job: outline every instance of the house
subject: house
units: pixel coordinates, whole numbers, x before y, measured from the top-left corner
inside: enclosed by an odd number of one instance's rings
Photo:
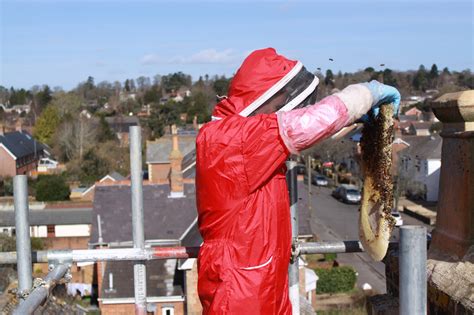
[[[88,203],[75,204],[65,203],[54,204],[36,203],[31,203],[29,213],[30,233],[32,237],[39,238],[43,245],[45,250],[66,249],[87,249],[90,238],[90,230],[92,218],[92,204]],[[9,204],[3,203],[0,208],[0,233],[5,233],[12,236],[15,235],[15,216],[13,204]],[[79,264],[71,266],[71,272],[73,276],[72,283],[80,283],[89,287],[92,285],[93,265]],[[48,270],[47,264],[34,264],[33,269],[36,273],[47,274]]]
[[[120,142],[120,146],[129,146],[129,128],[132,126],[139,126],[139,118],[135,116],[124,116],[120,116],[106,117],[105,119],[111,129],[116,135]]]
[[[20,114],[24,112],[28,114],[31,110],[31,106],[32,102],[31,101],[27,104],[19,105],[13,105],[12,107],[8,107],[2,104],[0,104],[0,106],[6,114],[7,113],[13,113]]]
[[[195,160],[195,151],[196,131],[183,131],[181,134],[174,126],[176,135],[166,135],[156,140],[146,142],[146,162],[148,166],[148,178],[151,183],[161,183],[168,182],[171,170],[171,166],[170,155],[174,145],[180,148],[179,150],[183,156],[181,167],[185,181],[194,178],[194,168],[190,167]]]
[[[406,133],[410,135],[423,136],[428,136],[431,134],[430,129],[433,123],[429,122],[411,122],[408,128],[408,133]]]
[[[422,111],[421,111],[415,107],[413,107],[405,112],[405,115],[410,117],[415,116],[417,121],[418,120],[419,120],[422,114]]]
[[[30,175],[31,172],[36,170],[39,160],[45,156],[45,146],[36,140],[28,133],[21,131],[16,131],[7,133],[3,133],[0,129],[0,176]]]
[[[437,201],[438,197],[439,178],[441,163],[441,158],[442,138],[438,135],[430,136],[407,136],[402,139],[409,144],[409,147],[399,153],[401,160],[400,177],[407,193],[407,195],[427,201]]]
[[[195,190],[194,182],[187,183],[183,181],[182,162],[183,156],[179,150],[177,139],[177,133],[171,143],[167,159],[169,166],[168,180],[160,183],[150,182],[145,182],[143,188],[143,197],[145,245],[153,247],[162,246],[199,246],[202,242],[197,226],[197,216]],[[196,295],[197,287],[188,287],[185,283],[197,283],[197,270],[189,270],[179,269],[183,262],[175,259],[147,262],[147,308],[149,313],[174,315],[185,314],[197,314],[202,312],[200,304]],[[124,246],[132,246],[132,220],[130,180],[97,185],[95,189],[93,217],[100,215],[101,223],[100,236],[97,222],[93,223],[92,230],[91,242],[109,248],[114,248]],[[98,272],[97,279],[100,309],[102,314],[129,314],[134,312],[133,266],[133,262],[100,262],[97,268]]]
[[[89,187],[76,187],[71,189],[70,199],[94,200],[94,193],[96,185],[101,185],[118,182],[126,180],[126,178],[119,173],[115,171],[106,175],[93,185]]]

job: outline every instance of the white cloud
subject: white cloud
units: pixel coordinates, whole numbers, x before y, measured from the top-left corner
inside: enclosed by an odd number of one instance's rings
[[[206,49],[198,52],[194,54],[187,56],[178,56],[167,59],[163,58],[156,54],[148,54],[143,56],[141,60],[141,64],[146,65],[157,64],[161,63],[176,64],[229,64],[233,63],[242,59],[242,54],[237,54],[231,49],[227,49],[220,51],[213,49]]]
[[[159,56],[155,54],[146,54],[148,55],[144,55],[141,59],[141,64],[145,65],[149,65],[161,63],[163,62],[163,59]]]
[[[207,49],[198,52],[188,57],[178,57],[177,60],[179,63],[202,64],[223,64],[230,63],[236,60],[237,57],[231,49],[227,49],[222,51],[218,51],[214,49]]]

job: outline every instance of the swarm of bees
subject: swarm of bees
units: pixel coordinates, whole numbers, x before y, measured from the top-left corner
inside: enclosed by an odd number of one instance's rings
[[[395,221],[391,213],[393,206],[393,184],[391,172],[392,156],[393,124],[393,107],[390,105],[382,105],[378,116],[372,118],[371,123],[365,124],[362,133],[361,145],[362,157],[362,169],[364,176],[364,182],[359,220],[359,234],[360,240],[366,252],[376,261],[382,260],[386,254],[391,233],[395,225]]]

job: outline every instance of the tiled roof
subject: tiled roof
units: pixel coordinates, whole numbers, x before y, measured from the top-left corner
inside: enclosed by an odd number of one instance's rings
[[[177,259],[169,259],[167,260],[155,260],[146,262],[147,292],[147,297],[183,296],[182,279],[182,272],[176,269]],[[101,297],[106,299],[123,298],[134,298],[134,282],[133,261],[116,261],[114,262],[107,262],[103,279]],[[113,289],[110,291],[109,282],[109,274],[113,274]]]
[[[114,171],[107,175],[109,176],[115,180],[118,181],[124,180],[127,178],[125,177],[119,173],[115,171]]]
[[[40,210],[29,210],[29,222],[31,226],[48,225],[63,225],[86,224],[92,224],[92,208],[88,207],[82,208],[48,208]],[[0,211],[0,226],[15,226],[15,216],[14,211],[8,210]]]
[[[408,148],[400,152],[402,155],[420,159],[441,159],[442,139],[439,135],[435,134],[430,136],[405,136],[401,139],[410,144]]]
[[[170,190],[169,185],[143,185],[144,228],[145,232],[145,239],[150,240],[180,239],[196,219],[197,215],[194,184],[184,184],[184,198],[169,198]],[[95,192],[93,207],[93,215],[94,219],[99,213],[101,217],[103,240],[108,243],[115,242],[126,242],[132,240],[132,225],[131,194],[129,185],[115,185],[111,186],[97,186]],[[93,220],[91,235],[91,242],[98,242],[97,224],[97,220]]]
[[[147,163],[169,163],[169,156],[171,152],[172,148],[172,135],[166,135],[154,141],[147,142],[146,155],[146,159]],[[195,149],[195,143],[196,139],[195,135],[180,135],[178,139],[179,139],[179,149],[184,157],[190,153]]]
[[[36,153],[41,154],[44,148],[44,146],[39,142],[35,140],[32,136],[25,132],[14,131],[16,132],[5,133],[4,135],[0,135],[0,143],[4,145],[12,154],[19,158],[30,155]]]

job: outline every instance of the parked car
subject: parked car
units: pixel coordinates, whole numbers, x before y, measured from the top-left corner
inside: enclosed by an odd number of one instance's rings
[[[318,186],[328,186],[328,181],[326,177],[322,175],[316,175],[313,180],[313,183],[317,185]]]
[[[338,187],[332,192],[332,196],[337,199],[345,203],[359,204],[361,199],[361,194],[358,186],[343,184]]]
[[[403,225],[403,220],[400,213],[397,211],[392,211],[392,213],[391,213],[394,218],[396,223],[394,223],[396,224],[394,225],[398,227]]]
[[[314,171],[313,170],[311,177],[311,181],[313,185],[322,186],[328,186],[328,180],[325,176],[321,175]],[[308,175],[306,172],[304,175],[304,180],[306,184],[308,180]]]

